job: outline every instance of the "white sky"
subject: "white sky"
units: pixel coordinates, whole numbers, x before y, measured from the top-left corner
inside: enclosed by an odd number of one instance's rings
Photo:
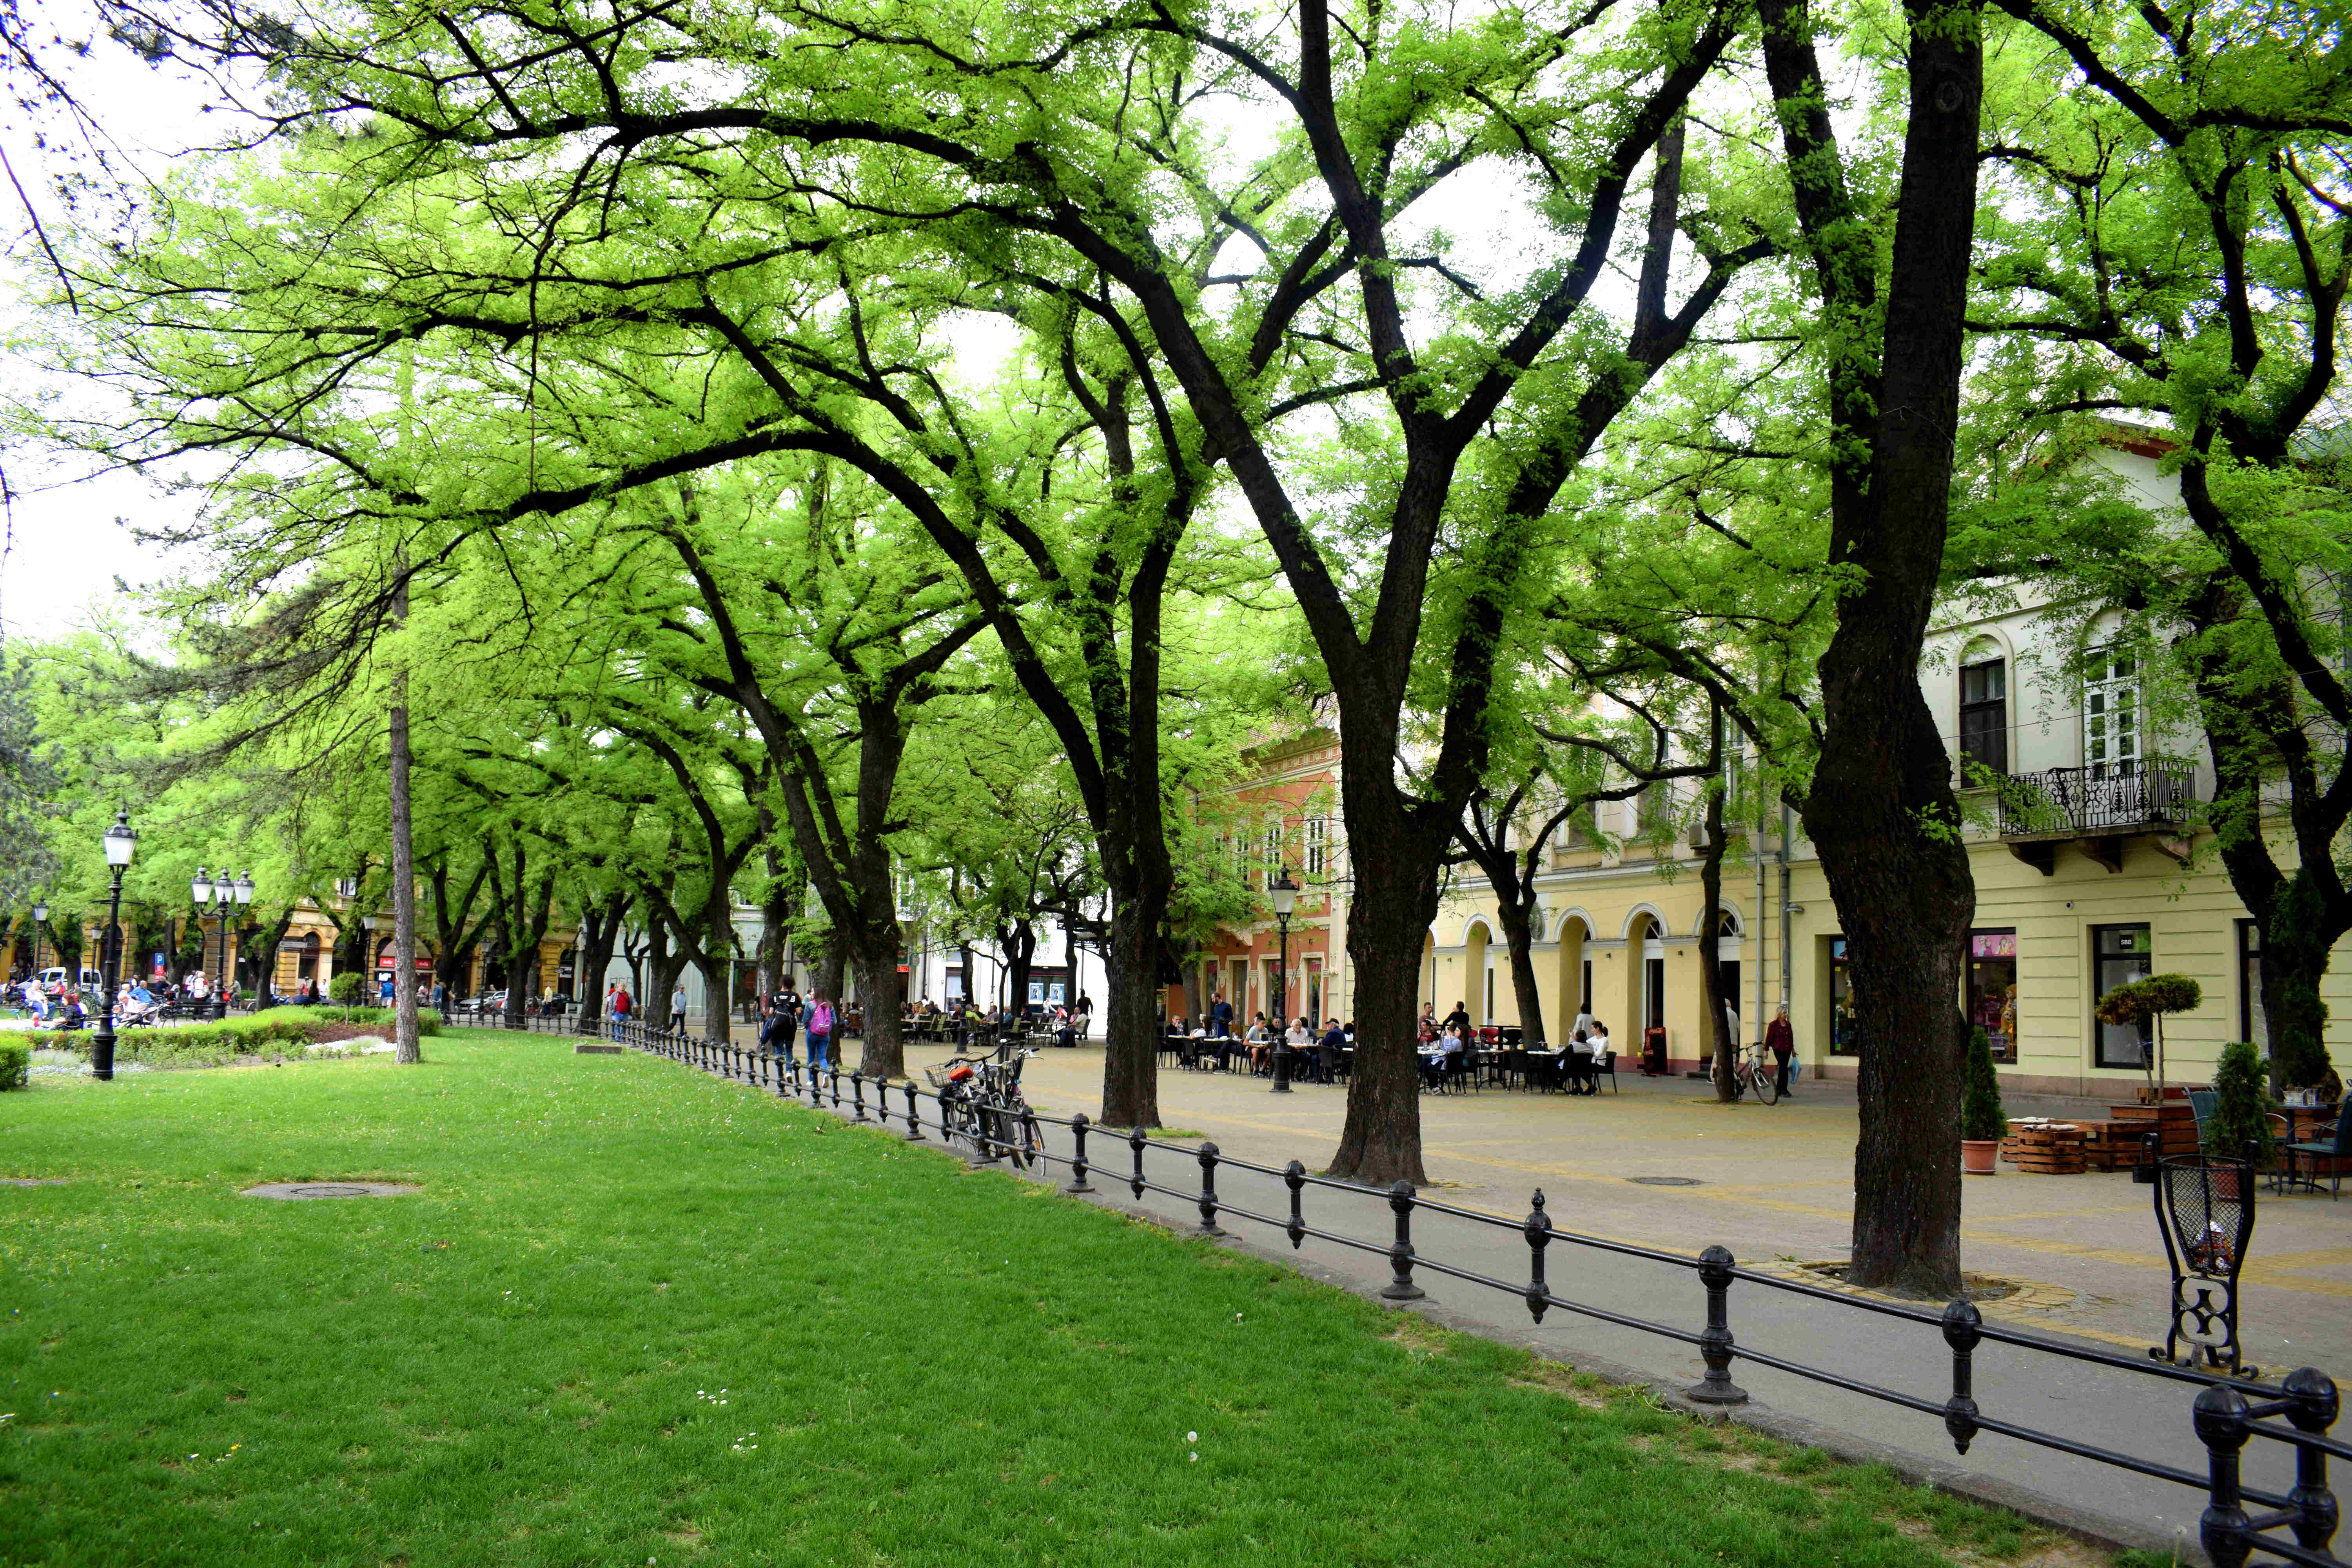
[[[142,479],[122,473],[87,478],[87,470],[43,468],[29,452],[12,447],[5,454],[7,476],[16,496],[5,521],[5,554],[0,554],[0,623],[7,633],[46,637],[69,629],[114,597],[118,576],[136,585],[169,574],[174,565],[159,549],[134,542],[125,522],[153,528],[187,521],[194,498],[167,496]],[[102,118],[110,155],[151,174],[160,172],[168,156],[220,136],[224,122],[201,111],[216,90],[170,63],[154,68],[94,28],[83,0],[39,0],[32,13],[60,39],[92,39],[89,54],[77,60],[58,50],[76,96]],[[68,224],[49,191],[49,178],[67,166],[66,153],[88,146],[79,132],[60,116],[37,125],[14,120],[0,127],[0,146],[53,235]],[[19,291],[42,259],[15,192],[0,184],[0,243],[9,271],[0,285],[0,332],[16,331],[26,320]],[[20,386],[40,380],[36,366],[0,343],[0,376]],[[36,133],[45,136],[50,148],[36,146]]]

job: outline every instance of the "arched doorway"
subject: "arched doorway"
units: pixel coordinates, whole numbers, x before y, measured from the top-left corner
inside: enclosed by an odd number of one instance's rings
[[[1576,1018],[1594,1012],[1592,959],[1586,945],[1592,933],[1588,921],[1580,915],[1570,914],[1561,917],[1556,934],[1558,952],[1558,984],[1555,991],[1559,1018],[1547,1018],[1547,1035],[1563,1040],[1569,1037]]]

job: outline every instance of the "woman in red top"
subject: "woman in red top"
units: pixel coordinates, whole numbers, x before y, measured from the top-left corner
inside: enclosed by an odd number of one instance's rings
[[[1787,1006],[1783,1005],[1766,1026],[1763,1043],[1776,1058],[1778,1092],[1781,1098],[1791,1098],[1790,1082],[1793,1050],[1793,1033],[1788,1018]]]

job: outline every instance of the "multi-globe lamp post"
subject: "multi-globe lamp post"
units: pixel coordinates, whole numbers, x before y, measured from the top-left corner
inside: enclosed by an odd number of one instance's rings
[[[226,1018],[229,994],[234,985],[231,926],[236,910],[250,903],[255,886],[248,872],[234,879],[225,866],[215,875],[200,865],[191,881],[192,898],[200,913],[208,901],[215,906],[221,936],[221,961],[216,975],[215,1017]]]
[[[41,968],[41,944],[42,931],[49,917],[49,906],[44,899],[36,902],[32,909],[34,947],[32,963],[34,980],[37,983]]]
[[[100,1024],[93,1037],[92,1076],[100,1080],[110,1080],[113,1076],[115,1005],[121,953],[120,913],[123,877],[133,855],[137,837],[128,823],[127,810],[122,810],[103,835],[103,848],[111,875],[109,920],[101,944],[101,1011]]]
[[[1290,878],[1286,866],[1266,888],[1277,919],[1280,936],[1280,955],[1276,981],[1276,1036],[1273,1052],[1275,1071],[1272,1093],[1292,1093],[1290,1051],[1287,1037],[1289,1026],[1286,1001],[1288,922],[1300,889]]]

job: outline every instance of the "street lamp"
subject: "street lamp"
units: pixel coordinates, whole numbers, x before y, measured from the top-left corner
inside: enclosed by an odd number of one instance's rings
[[[250,905],[255,889],[249,871],[245,871],[230,885],[236,908],[236,934],[239,946],[247,927],[246,910]],[[225,989],[222,1014],[226,1016],[227,995],[235,992],[239,952],[228,944],[227,927],[224,927],[224,957],[228,983]]]
[[[1277,1033],[1274,1049],[1275,1078],[1271,1092],[1291,1093],[1290,1048],[1286,1040],[1289,1024],[1286,1004],[1287,949],[1287,928],[1299,889],[1284,867],[1267,886],[1267,892],[1277,917],[1280,938],[1280,957],[1276,981],[1276,1016]]]
[[[102,976],[101,1020],[93,1038],[92,1068],[94,1079],[111,1080],[115,1043],[114,1016],[120,953],[120,910],[122,879],[134,853],[136,836],[128,824],[127,809],[119,811],[116,822],[106,829],[101,842],[111,876],[110,916],[101,947]]]
[[[212,892],[218,918],[221,954],[216,978],[214,1016],[225,1020],[227,1011],[228,996],[234,984],[230,946],[231,910],[236,898],[236,884],[225,865],[215,873]]]
[[[45,899],[36,902],[32,908],[34,951],[32,964],[34,978],[37,984],[41,968],[41,940],[42,929],[49,916],[49,907]]]

